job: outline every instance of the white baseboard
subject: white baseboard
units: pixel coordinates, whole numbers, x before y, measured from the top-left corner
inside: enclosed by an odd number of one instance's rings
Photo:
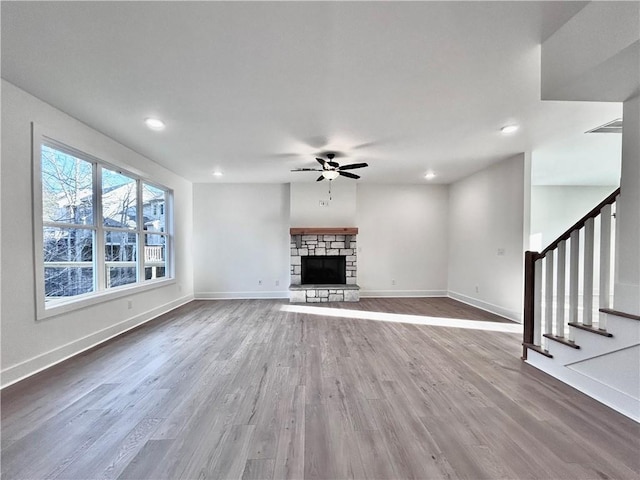
[[[193,295],[187,295],[142,313],[81,338],[9,367],[0,372],[1,380],[0,389],[4,388],[64,361],[94,347],[158,317],[193,300]]]
[[[522,316],[523,312],[518,312],[496,305],[456,292],[448,291],[446,296],[461,302],[475,307],[488,312],[496,314],[518,323],[522,323]]]
[[[360,289],[360,298],[367,298],[386,297],[393,298],[432,297],[440,297],[447,296],[447,292],[444,290],[364,290]]]
[[[289,299],[289,291],[244,291],[242,292],[196,292],[194,296],[195,300],[222,299],[226,300],[239,299]],[[360,289],[360,298],[366,298],[387,297],[391,298],[432,297],[447,297],[447,290],[364,290]]]
[[[194,295],[194,299],[199,300],[211,300],[218,299],[222,300],[243,299],[289,299],[289,290],[285,291],[256,291],[234,292],[196,292]]]

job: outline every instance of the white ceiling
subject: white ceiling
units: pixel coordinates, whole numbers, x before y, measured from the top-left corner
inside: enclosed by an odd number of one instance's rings
[[[582,2],[10,2],[2,1],[2,77],[144,155],[195,182],[266,182],[315,181],[314,172],[290,173],[291,168],[316,166],[314,156],[329,150],[343,153],[342,163],[366,161],[371,167],[360,171],[363,182],[419,183],[428,169],[437,173],[436,183],[449,183],[519,152],[533,151],[535,184],[616,184],[619,178],[620,136],[615,134],[585,135],[585,131],[621,116],[621,104],[540,101],[540,43],[584,6]],[[163,132],[150,132],[142,122],[148,116],[159,116],[168,126]],[[520,131],[508,137],[499,132],[501,125],[519,123]],[[211,175],[215,168],[225,172],[219,179]]]

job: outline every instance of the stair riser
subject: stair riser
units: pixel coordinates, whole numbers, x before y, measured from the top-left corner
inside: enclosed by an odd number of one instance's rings
[[[580,346],[580,349],[574,349],[553,341],[548,341],[548,351],[553,355],[555,360],[564,365],[570,363],[590,358],[632,346],[640,343],[640,329],[637,321],[615,316],[609,315],[607,331],[613,334],[613,337],[606,337],[572,327],[574,334],[575,343]]]

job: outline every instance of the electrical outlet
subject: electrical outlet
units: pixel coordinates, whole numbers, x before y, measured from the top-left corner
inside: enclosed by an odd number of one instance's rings
[[[182,286],[180,283],[178,286],[178,291],[181,292],[182,292]]]
[[[475,293],[479,293],[479,287],[477,284],[475,287]]]
[[[395,286],[396,284],[396,280],[394,279],[391,280],[391,285]]]
[[[128,299],[127,302],[127,309],[132,309],[132,307],[133,303],[131,299]]]
[[[262,284],[262,280],[258,280],[258,285],[261,286]]]
[[[275,282],[275,286],[279,286],[280,283],[279,280],[276,280]]]
[[[505,248],[498,248],[497,251],[497,255],[500,256],[504,256],[506,252]]]

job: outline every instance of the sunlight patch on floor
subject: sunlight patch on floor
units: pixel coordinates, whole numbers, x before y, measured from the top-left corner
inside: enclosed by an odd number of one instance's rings
[[[444,327],[480,330],[513,333],[522,333],[522,325],[514,323],[505,323],[484,321],[414,315],[342,309],[326,307],[318,307],[302,305],[282,305],[281,310],[287,312],[299,313],[332,317],[338,317],[396,323],[405,323],[419,325],[437,326]]]

